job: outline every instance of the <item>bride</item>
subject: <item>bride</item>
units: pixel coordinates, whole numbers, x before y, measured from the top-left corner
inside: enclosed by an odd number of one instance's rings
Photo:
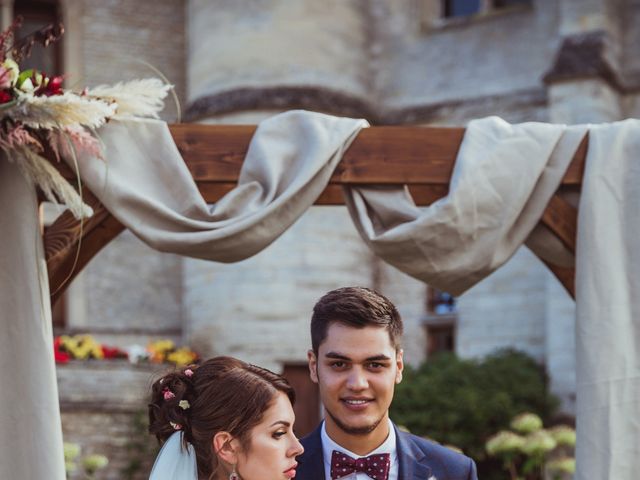
[[[294,419],[293,409],[294,391],[284,378],[267,370],[230,357],[216,357],[201,364],[166,374],[153,384],[149,407],[150,433],[155,435],[163,445],[152,469],[150,480],[262,480],[293,479],[297,464],[294,458],[304,451],[292,430]]]

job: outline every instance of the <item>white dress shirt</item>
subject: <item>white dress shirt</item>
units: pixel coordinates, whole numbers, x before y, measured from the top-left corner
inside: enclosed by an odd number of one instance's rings
[[[399,466],[396,445],[396,434],[391,420],[389,420],[389,433],[385,441],[379,447],[365,455],[358,455],[339,445],[331,439],[326,431],[326,423],[323,422],[321,433],[325,475],[325,480],[331,480],[331,459],[333,450],[336,450],[356,459],[362,458],[371,455],[388,453],[390,456],[390,467],[388,480],[398,480]],[[361,472],[356,472],[340,478],[351,480],[371,480],[371,477]]]

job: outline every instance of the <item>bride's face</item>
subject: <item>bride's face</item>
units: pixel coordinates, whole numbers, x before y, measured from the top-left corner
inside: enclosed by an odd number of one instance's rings
[[[286,480],[295,477],[295,469],[297,465],[295,458],[303,452],[303,448],[293,433],[293,427],[295,416],[290,402],[285,393],[278,392],[270,407],[265,413],[261,422],[253,428],[251,432],[249,449],[246,453],[240,453],[238,457],[237,472],[243,480]]]

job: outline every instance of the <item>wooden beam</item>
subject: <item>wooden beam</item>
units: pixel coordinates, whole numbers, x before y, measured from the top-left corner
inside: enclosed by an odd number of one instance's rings
[[[95,210],[93,216],[79,223],[68,210],[58,217],[53,224],[46,228],[44,234],[44,247],[50,287],[52,306],[60,298],[70,283],[94,256],[114,238],[124,230],[124,226],[107,210],[88,189],[83,189],[83,200]]]
[[[464,133],[464,128],[432,127],[372,127],[362,130],[349,148],[332,176],[330,184],[448,184]],[[184,160],[198,184],[236,182],[252,136],[256,126],[245,126],[176,124],[169,127]],[[586,140],[581,144],[561,183],[566,186],[580,184],[584,167],[587,145]]]
[[[447,194],[449,182],[456,158],[464,133],[464,128],[399,126],[395,127],[373,127],[362,130],[347,151],[334,173],[329,184],[316,203],[320,205],[343,205],[342,185],[407,185],[418,205],[428,205]],[[213,204],[235,187],[255,126],[176,124],[169,127],[182,156],[205,200]],[[96,213],[81,225],[67,212],[45,231],[45,243],[51,290],[54,294],[54,300],[60,296],[69,282],[99,250],[125,228],[87,191],[85,195]],[[541,220],[570,250],[575,251],[576,209],[558,196],[554,196]],[[561,188],[578,189],[581,183],[589,140],[585,136],[562,180]],[[572,269],[560,269],[555,266],[552,270],[569,291],[573,292]],[[64,177],[74,181],[76,175],[62,163],[56,163]]]

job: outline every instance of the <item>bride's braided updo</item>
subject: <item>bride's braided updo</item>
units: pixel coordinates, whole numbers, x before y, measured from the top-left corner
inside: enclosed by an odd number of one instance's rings
[[[262,419],[264,412],[269,408],[278,392],[286,393],[293,405],[295,398],[294,390],[283,377],[265,369],[231,357],[215,357],[197,366],[191,366],[168,373],[156,381],[152,387],[151,401],[149,405],[149,432],[155,435],[162,444],[178,429],[184,433],[183,440],[192,444],[196,453],[199,479],[211,479],[218,468],[218,460],[213,449],[213,438],[218,432],[225,431],[238,438],[243,449],[250,451],[250,432]]]

